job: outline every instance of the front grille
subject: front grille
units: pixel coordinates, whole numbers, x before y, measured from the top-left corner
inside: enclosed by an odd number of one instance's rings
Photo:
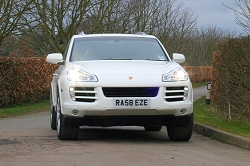
[[[103,87],[102,89],[105,96],[108,97],[153,97],[157,96],[159,88],[157,87]]]
[[[78,102],[93,102],[97,99],[96,94],[97,92],[93,89],[95,88],[89,87],[75,87],[74,90],[74,100]]]
[[[164,99],[168,102],[184,101],[186,97],[187,92],[185,91],[185,87],[166,87],[166,90],[164,92],[165,94]]]

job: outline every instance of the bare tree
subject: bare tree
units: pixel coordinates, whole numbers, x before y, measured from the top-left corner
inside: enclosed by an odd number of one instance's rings
[[[163,36],[167,33],[170,34],[174,34],[178,31],[181,33],[183,38],[189,31],[188,27],[193,26],[195,22],[187,10],[182,11],[181,6],[174,9],[175,0],[114,0],[81,0],[77,1],[71,0],[60,0],[56,1],[42,0],[33,0],[30,12],[22,18],[27,24],[23,30],[25,37],[22,38],[30,41],[31,44],[42,56],[49,52],[63,52],[66,44],[70,37],[80,31],[84,31],[86,33],[134,33],[140,31],[160,36],[164,39],[170,36]]]
[[[189,38],[185,38],[185,44],[183,48],[183,52],[186,56],[187,64],[193,66],[210,66],[212,65],[213,55],[214,51],[216,50],[217,44],[226,39],[226,37],[233,36],[233,32],[222,29],[215,26],[208,26],[206,27],[201,27],[200,29],[194,28],[192,34]]]
[[[30,0],[29,11],[24,14],[21,20],[23,24],[19,29],[22,35],[19,39],[24,41],[23,43],[29,43],[32,49],[42,56],[50,52],[64,52],[65,47],[71,36],[82,31],[86,33],[134,33],[140,31],[144,31],[145,33],[155,35],[160,39],[171,55],[174,52],[178,52],[187,53],[187,58],[190,63],[196,62],[197,58],[197,47],[193,46],[202,43],[198,41],[199,37],[193,35],[195,30],[196,18],[192,10],[188,8],[184,9],[182,3],[176,4],[177,0],[94,0],[81,0],[77,1],[71,0],[60,0],[56,1],[44,0]],[[189,50],[193,47],[195,51]],[[201,35],[201,33],[196,33]]]
[[[24,17],[24,21],[27,23],[23,31],[26,38],[30,42],[31,46],[37,49],[38,53],[44,55],[51,51],[60,52],[64,52],[65,47],[68,41],[72,35],[77,33],[79,27],[87,11],[91,8],[93,4],[97,3],[96,1],[86,0],[80,0],[76,1],[72,0],[59,0],[55,1],[45,0],[33,0],[32,7],[29,14]]]
[[[117,32],[117,27],[115,26],[118,22],[119,21],[117,15],[117,13],[121,13],[121,9],[120,7],[122,3],[122,0],[100,0],[99,2],[92,6],[88,12],[87,11],[83,20],[82,19],[81,26],[78,28],[84,31],[86,33],[92,34],[93,33],[112,33]]]
[[[184,51],[184,46],[187,44],[185,43],[189,40],[184,40],[190,37],[193,33],[193,29],[194,29],[196,25],[197,17],[194,16],[194,12],[189,8],[187,8],[183,9],[183,5],[182,3],[178,4],[176,4],[176,0],[168,0],[168,3],[165,3],[160,10],[164,12],[164,13],[160,15],[159,24],[160,25],[158,29],[157,30],[157,34],[158,38],[162,41],[164,45],[167,49],[171,56],[173,52],[178,52],[183,53]]]
[[[8,48],[11,44],[11,47],[16,41],[16,37],[15,39],[14,35],[19,34],[18,27],[19,27],[21,23],[21,19],[24,13],[29,9],[30,5],[31,2],[28,0],[1,0],[0,3],[0,23],[1,21],[0,28],[0,45],[1,53],[2,55],[7,53]]]
[[[49,0],[14,0],[0,1],[0,8],[3,14],[0,14],[1,26],[0,39],[4,37],[13,43],[26,43],[32,48],[28,49],[24,48],[20,45],[13,51],[24,50],[33,50],[32,55],[36,54],[43,56],[51,52],[64,52],[66,45],[72,35],[76,34],[82,31],[86,33],[134,33],[142,31],[148,34],[152,34],[158,37],[171,55],[175,52],[185,53],[188,65],[211,65],[211,58],[217,42],[224,38],[228,33],[224,33],[215,27],[202,28],[198,29],[196,25],[197,18],[194,14],[193,10],[189,8],[184,8],[182,3],[177,4],[177,0],[77,0],[59,0],[55,1]],[[236,0],[239,2],[243,2],[243,0]]]
[[[9,35],[18,33],[17,29],[20,24],[20,20],[25,12],[27,11],[31,2],[27,0],[14,0],[16,1],[10,0],[1,0],[0,3],[0,11],[1,9],[0,16],[0,23],[1,21],[0,28],[0,45],[4,39]]]
[[[244,31],[249,34],[250,32],[250,0],[235,0],[235,6],[239,8],[240,9],[236,9],[232,7],[230,7],[224,4],[224,6],[225,6],[234,11],[236,20],[235,21],[236,23],[242,27],[243,27]]]

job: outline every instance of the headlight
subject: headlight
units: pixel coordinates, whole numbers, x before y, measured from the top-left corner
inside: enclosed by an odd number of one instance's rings
[[[98,81],[97,77],[93,74],[88,73],[82,70],[74,68],[73,68],[69,70],[67,74],[67,78],[69,81],[82,82],[96,82]]]
[[[188,80],[188,75],[186,71],[181,68],[177,68],[177,69],[171,71],[171,72],[164,74],[162,79],[164,82],[173,81],[184,81]]]

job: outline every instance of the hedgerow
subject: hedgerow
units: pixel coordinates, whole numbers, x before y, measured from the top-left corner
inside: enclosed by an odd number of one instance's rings
[[[0,57],[0,70],[1,68],[0,77],[0,107],[2,107],[19,104],[26,102],[38,102],[49,98],[50,86],[51,77],[54,70],[55,71],[56,67],[46,63],[44,58],[37,58],[31,57],[27,58],[5,57]]]
[[[230,38],[226,41],[218,44],[217,50],[215,52],[213,56],[213,66],[212,87],[212,91],[211,95],[213,103],[218,107],[218,110],[222,111],[226,114],[231,118],[236,118],[244,116],[249,117],[250,115],[250,69],[249,71],[250,63],[250,37],[237,38],[236,39]]]

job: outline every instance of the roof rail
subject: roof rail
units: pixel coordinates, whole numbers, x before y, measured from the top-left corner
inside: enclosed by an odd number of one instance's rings
[[[142,32],[138,32],[135,34],[142,35],[146,35],[146,33]]]
[[[78,34],[80,35],[84,35],[86,34],[82,31]]]

